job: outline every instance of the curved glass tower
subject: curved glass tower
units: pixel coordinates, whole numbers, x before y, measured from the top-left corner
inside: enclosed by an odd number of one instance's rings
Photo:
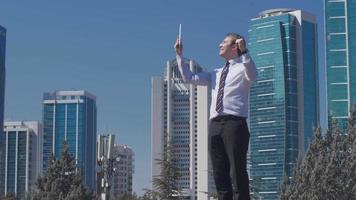
[[[299,10],[287,9],[275,9],[262,12],[259,17],[251,20],[249,28],[249,49],[258,70],[258,79],[251,88],[250,97],[250,129],[251,133],[250,150],[250,178],[254,195],[263,199],[277,199],[279,186],[285,175],[290,177],[298,157],[302,155],[313,135],[312,126],[318,124],[318,95],[317,52],[316,21],[314,16]]]

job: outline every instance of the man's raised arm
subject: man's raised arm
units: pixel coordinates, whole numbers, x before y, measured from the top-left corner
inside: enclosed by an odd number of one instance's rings
[[[256,80],[257,76],[257,70],[255,64],[247,52],[248,52],[246,48],[246,43],[244,39],[238,39],[234,42],[237,44],[238,48],[240,51],[243,65],[245,66],[245,76],[247,80],[251,81],[251,82]]]
[[[255,64],[249,55],[250,54],[244,54],[240,57],[242,57],[242,62],[245,67],[245,75],[247,79],[247,80],[251,81],[251,82],[256,80],[257,76],[257,70]]]
[[[178,66],[178,68],[183,78],[184,82],[199,85],[206,85],[210,84],[211,77],[209,72],[205,72],[193,73],[192,72],[189,68],[189,67],[188,63],[184,62],[184,59],[182,55],[183,53],[183,48],[182,41],[179,42],[179,39],[177,39],[175,45],[174,45],[176,53],[176,58]]]

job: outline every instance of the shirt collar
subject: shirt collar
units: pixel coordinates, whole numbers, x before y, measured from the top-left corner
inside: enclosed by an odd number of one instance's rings
[[[228,61],[230,65],[234,65],[236,63],[241,62],[241,58],[240,57],[236,57],[236,58],[228,60]]]

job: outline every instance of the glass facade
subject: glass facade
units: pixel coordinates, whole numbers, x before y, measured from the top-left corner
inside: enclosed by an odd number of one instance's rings
[[[17,152],[17,182],[16,186],[17,190],[17,196],[24,196],[26,190],[25,189],[27,176],[26,175],[26,171],[27,165],[26,167],[27,161],[26,157],[27,159],[28,154],[30,154],[29,147],[27,143],[27,138],[28,132],[20,131],[18,134],[17,139],[18,143]]]
[[[356,51],[356,16],[355,12],[356,6],[356,2],[351,0],[342,0],[338,1],[324,0],[325,23],[326,53],[327,88],[328,110],[330,115],[334,118],[338,120],[339,124],[344,131],[347,127],[347,120],[351,107],[356,103],[356,85],[355,80],[351,78],[356,76],[356,59],[352,56]]]
[[[7,134],[7,138],[6,138],[8,146],[7,151],[7,166],[6,181],[7,185],[6,189],[7,189],[6,193],[15,194],[15,180],[16,166],[15,168],[16,162],[16,145],[17,141],[16,140],[16,132],[10,132]]]
[[[26,192],[27,192],[32,180],[31,179],[32,165],[31,167],[32,151],[32,143],[33,138],[32,135],[33,133],[30,129],[21,127],[17,128],[9,127],[11,128],[5,128],[5,152],[6,150],[5,159],[5,166],[4,164],[5,171],[4,182],[4,186],[3,190],[5,195],[8,194],[15,194],[19,199],[25,197]]]
[[[4,158],[5,160],[4,153],[5,155],[4,148],[4,136],[5,135],[1,134],[3,130],[4,113],[4,109],[5,81],[5,57],[6,37],[6,29],[1,26],[0,27],[0,195],[5,193],[4,192],[3,190],[4,186]]]
[[[303,94],[302,96],[304,104],[303,103],[304,112],[302,116],[304,130],[300,130],[304,133],[303,141],[304,139],[304,151],[308,148],[314,133],[313,134],[312,128],[319,125],[319,110],[320,110],[318,101],[319,97],[318,87],[319,89],[318,72],[317,47],[317,24],[304,20],[302,20],[302,28],[301,33],[302,37],[303,61],[302,59],[303,67],[303,79],[302,79],[304,87],[303,88]]]
[[[94,190],[96,180],[95,176],[96,156],[96,130],[97,114],[95,97],[91,95],[86,95],[87,93],[83,91],[74,91],[72,94],[71,91],[60,91],[53,94],[46,93],[44,96],[43,113],[44,138],[43,157],[43,169],[46,170],[47,164],[53,151],[56,158],[59,159],[63,148],[63,142],[67,141],[69,153],[75,156],[77,164],[83,173],[85,185]]]
[[[43,105],[43,152],[43,169],[46,169],[47,167],[48,161],[50,160],[52,152],[53,146],[53,136],[54,126],[53,128],[54,120],[54,104],[52,103],[48,103]]]
[[[312,125],[318,124],[318,106],[317,73],[316,26],[315,22],[303,20],[304,12],[292,10],[272,10],[265,12],[261,17],[250,20],[249,33],[249,49],[258,70],[258,79],[251,88],[250,97],[250,112],[249,121],[251,135],[250,140],[250,170],[251,188],[255,196],[264,199],[277,199],[279,186],[285,175],[290,177],[299,154],[303,153],[312,137]]]

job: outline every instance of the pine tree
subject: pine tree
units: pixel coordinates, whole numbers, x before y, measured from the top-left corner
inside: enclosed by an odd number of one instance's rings
[[[295,169],[294,175],[290,181],[287,177],[280,188],[280,200],[287,200],[308,199],[319,200],[332,200],[336,199],[341,200],[345,200],[356,199],[356,113],[354,109],[349,120],[347,134],[343,133],[338,126],[338,122],[334,119],[329,121],[329,129],[326,135],[323,137],[319,128],[315,130],[315,138],[304,157],[297,165]]]
[[[168,144],[166,150],[162,155],[162,159],[155,159],[156,163],[161,167],[161,173],[153,178],[153,190],[146,190],[146,199],[148,195],[153,200],[157,199],[166,200],[177,200],[182,198],[182,193],[181,188],[177,186],[177,181],[181,176],[178,170],[179,170],[176,164],[176,161],[172,146]]]
[[[85,188],[82,183],[82,177],[80,172],[76,166],[75,161],[75,157],[70,155],[68,151],[68,147],[65,141],[63,145],[64,146],[63,151],[59,160],[52,156],[48,167],[43,177],[39,178],[36,184],[37,188],[29,193],[27,196],[27,200],[46,200],[50,199],[63,200],[86,200],[92,198]]]
[[[9,194],[3,197],[0,197],[0,200],[16,200],[16,196],[13,194]]]
[[[157,200],[157,198],[153,197],[152,190],[146,189],[144,189],[145,192],[141,198],[140,196],[138,200]]]
[[[139,200],[142,198],[140,197],[135,193],[129,194],[131,193],[127,193],[118,197],[111,198],[109,199],[118,200]]]

